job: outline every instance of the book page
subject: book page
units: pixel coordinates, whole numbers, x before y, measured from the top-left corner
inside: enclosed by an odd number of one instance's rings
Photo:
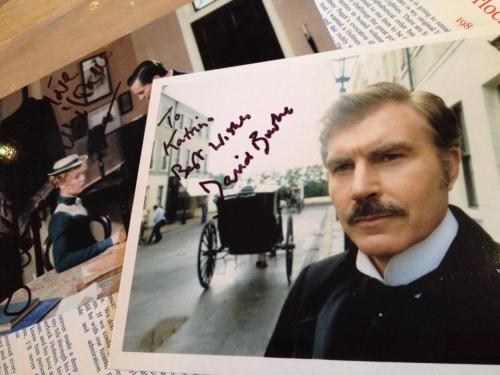
[[[111,343],[111,335],[116,306],[113,297],[109,297],[92,301],[73,310],[6,336],[0,336],[0,374],[4,375],[45,374],[92,374],[103,375],[168,374],[163,372],[126,371],[108,370],[108,356]]]
[[[351,1],[345,0],[334,1],[330,0],[315,0],[317,7],[334,42],[338,48],[348,48],[365,44],[371,44],[436,34],[453,30],[468,30],[497,25],[500,19],[500,3],[495,6],[491,0],[459,0],[452,2],[439,2],[427,0],[355,0]]]

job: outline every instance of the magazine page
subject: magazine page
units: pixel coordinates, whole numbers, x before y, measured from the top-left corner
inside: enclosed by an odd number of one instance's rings
[[[0,373],[5,375],[38,374],[85,374],[108,375],[124,375],[147,374],[141,371],[117,371],[108,369],[108,357],[111,341],[111,336],[116,306],[114,298],[111,296],[92,301],[73,310],[9,335],[0,337]],[[170,372],[146,372],[153,375],[176,375]]]
[[[316,277],[338,276],[323,269],[339,261],[356,271],[356,254],[368,254],[358,276],[385,286],[419,285],[420,276],[429,274],[429,281],[449,263],[447,250],[455,235],[458,239],[451,248],[467,239],[466,230],[474,221],[474,233],[488,233],[496,242],[500,237],[495,196],[499,193],[496,126],[499,54],[492,42],[497,34],[480,30],[460,34],[444,33],[435,37],[363,47],[155,81],[150,101],[148,120],[115,323],[110,360],[110,367],[226,374],[239,373],[291,374],[340,373],[457,373],[498,371],[498,332],[494,314],[478,313],[485,300],[477,298],[471,308],[449,308],[423,291],[415,290],[411,298],[424,304],[418,318],[409,310],[399,315],[381,300],[362,304],[355,311],[372,311],[375,318],[394,328],[387,330],[367,315],[360,316],[359,324],[373,324],[380,332],[381,345],[375,344],[369,330],[359,332],[359,346],[349,333],[356,325],[349,314],[331,317],[324,303],[338,303],[329,282],[313,287]],[[396,113],[381,119],[367,111],[356,114],[337,134],[345,142],[330,141],[322,146],[318,140],[322,121],[336,100],[359,92],[364,86],[384,82],[405,97],[407,90],[426,91],[442,108],[457,134],[462,130],[462,158],[455,137],[446,150],[447,160],[441,165],[428,135],[424,136],[429,159],[418,161],[423,154],[405,142],[423,139],[415,133],[400,134]],[[429,239],[445,216],[453,229],[438,259],[422,265],[420,271],[395,272],[395,280],[373,267],[379,242],[392,249],[392,239],[403,242],[391,251],[411,257],[407,249],[423,240],[411,228],[421,229]],[[154,202],[154,177],[149,168],[163,161],[170,172],[168,191],[175,191],[182,204],[166,206],[158,212],[175,212],[181,219],[181,225],[156,238],[154,243],[137,245],[142,211]],[[447,280],[463,280],[463,284],[449,284],[454,306],[465,295],[476,293],[464,285],[484,288],[484,296],[496,294],[487,278],[498,279],[494,260],[474,283],[464,272],[446,268]],[[386,214],[357,213],[351,220],[349,212],[362,195],[380,197]],[[436,198],[443,209],[430,221],[422,217],[419,225],[406,222],[414,210]],[[461,319],[483,322],[472,329],[483,333],[462,332]],[[404,171],[405,177],[391,184],[384,176]],[[321,319],[343,319],[340,327],[325,323],[318,329]],[[401,108],[427,124],[404,100]],[[443,327],[434,335],[426,325],[415,322]],[[389,134],[380,124],[396,126]],[[375,130],[355,131],[369,125]],[[333,348],[329,340],[342,340]],[[340,188],[352,180],[353,187]]]
[[[484,27],[495,27],[500,23],[500,4],[487,0],[465,0],[438,2],[430,0],[392,0],[388,1],[372,0],[341,1],[321,0],[314,0],[326,26],[337,48],[348,48],[365,44],[371,44],[404,39],[420,36],[433,35],[454,30],[472,30]]]

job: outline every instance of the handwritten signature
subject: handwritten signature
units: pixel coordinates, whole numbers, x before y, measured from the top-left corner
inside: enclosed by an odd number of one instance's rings
[[[60,76],[56,79],[52,76],[49,77],[49,81],[47,87],[52,90],[53,97],[46,96],[50,103],[61,108],[64,111],[74,110],[74,114],[78,116],[87,116],[87,111],[83,108],[88,106],[86,99],[94,95],[94,89],[98,87],[106,78],[105,72],[107,65],[107,60],[103,58],[101,63],[95,59],[92,61],[93,65],[89,69],[90,75],[85,82],[79,82],[71,91],[70,86],[71,82],[78,78],[81,75],[78,73],[71,75],[66,72],[62,72]],[[61,136],[70,144],[63,143],[66,149],[71,149],[75,146],[72,137],[72,133],[65,132],[64,129],[71,129],[71,125],[67,123],[62,124]],[[109,57],[112,55],[104,53],[99,56]],[[79,109],[74,109],[75,106]],[[54,80],[55,83],[53,87]]]
[[[167,156],[169,156],[169,149],[172,148],[178,151],[181,145],[192,138],[196,134],[201,132],[203,128],[210,126],[208,123],[201,122],[196,125],[189,128],[188,127],[184,128],[184,135],[178,138],[174,142],[174,138],[177,132],[177,129],[174,130],[168,142],[163,142],[164,151]],[[206,120],[209,122],[213,122],[214,120],[211,116]]]
[[[230,174],[224,175],[222,185],[219,181],[212,179],[205,180],[198,183],[207,194],[211,193],[210,187],[216,187],[216,193],[224,200],[223,187],[227,187],[238,182],[245,169],[249,166],[256,156],[255,151],[263,151],[266,156],[270,151],[270,140],[281,128],[283,118],[294,113],[293,107],[284,107],[283,111],[277,114],[273,113],[270,116],[272,126],[260,134],[257,130],[251,132],[248,136],[252,149],[246,150],[240,155],[234,155],[234,159],[239,161]],[[204,149],[200,149],[192,153],[190,162],[184,167],[180,164],[175,164],[171,167],[171,171],[178,180],[187,179],[191,173],[201,168],[200,161],[205,160]],[[217,151],[221,149],[239,129],[252,117],[249,114],[239,116],[239,122],[231,122],[229,126],[222,132],[217,134],[217,144],[210,142],[208,145],[212,150]],[[186,140],[186,133],[184,137],[178,138],[175,144],[173,142],[175,131],[168,143],[164,143],[165,152],[168,156],[168,149],[171,147],[177,150]],[[203,128],[206,124],[202,123]]]

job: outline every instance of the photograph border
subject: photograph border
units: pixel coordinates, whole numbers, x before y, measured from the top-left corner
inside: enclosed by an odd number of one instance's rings
[[[128,305],[130,300],[133,274],[137,253],[137,245],[142,208],[145,194],[149,164],[151,156],[161,93],[162,89],[168,82],[169,86],[180,85],[201,79],[201,75],[224,76],[225,72],[232,70],[244,74],[248,69],[264,71],[270,68],[278,67],[282,64],[300,64],[389,51],[418,46],[442,43],[460,40],[488,37],[497,32],[496,28],[481,28],[473,31],[457,31],[436,35],[431,39],[425,37],[374,45],[364,46],[283,60],[278,60],[246,66],[230,68],[193,74],[165,79],[158,79],[153,82],[153,88],[149,107],[143,152],[140,164],[138,181],[132,214],[131,228],[124,265],[124,272],[121,282],[110,356],[110,365],[114,368],[133,368],[153,371],[167,368],[171,371],[176,371],[192,373],[243,374],[311,374],[335,371],[342,373],[359,374],[364,373],[397,374],[403,372],[410,374],[421,374],[423,368],[434,373],[451,374],[463,374],[471,372],[488,374],[498,371],[499,366],[485,366],[465,364],[407,363],[373,362],[363,361],[358,362],[327,360],[293,359],[213,355],[124,352],[123,347]]]

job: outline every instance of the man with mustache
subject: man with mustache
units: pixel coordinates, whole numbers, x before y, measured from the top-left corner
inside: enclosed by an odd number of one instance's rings
[[[356,246],[343,253],[310,265],[303,270],[290,291],[267,349],[265,356],[351,360],[468,363],[500,363],[500,248],[486,232],[460,209],[448,204],[448,195],[458,175],[460,159],[460,128],[452,111],[446,107],[442,99],[428,92],[410,91],[398,84],[378,83],[356,92],[344,95],[325,113],[320,141],[322,157],[328,171],[329,193],[343,228]]]

